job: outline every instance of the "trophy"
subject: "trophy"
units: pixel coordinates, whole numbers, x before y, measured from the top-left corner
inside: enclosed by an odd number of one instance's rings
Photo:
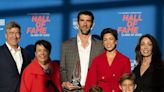
[[[72,77],[72,84],[75,86],[77,86],[81,87],[80,80],[81,76],[81,72],[80,61],[77,61],[77,63],[74,69]]]

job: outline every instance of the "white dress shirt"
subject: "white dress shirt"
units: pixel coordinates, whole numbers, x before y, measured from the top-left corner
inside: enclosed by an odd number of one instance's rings
[[[15,61],[19,74],[21,73],[21,70],[23,62],[22,53],[21,55],[21,50],[20,45],[16,50],[12,48],[11,47],[6,41],[6,44],[12,56]]]
[[[91,43],[91,35],[88,40],[88,44],[86,48],[83,48],[81,41],[79,36],[77,36],[77,40],[78,50],[80,60],[81,70],[81,78],[80,82],[83,87],[85,84],[86,79],[88,71],[89,62],[90,58]]]

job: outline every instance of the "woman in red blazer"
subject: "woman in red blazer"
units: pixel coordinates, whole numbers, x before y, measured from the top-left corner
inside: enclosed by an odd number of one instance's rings
[[[57,62],[51,62],[49,57],[51,49],[51,44],[48,42],[44,40],[40,40],[36,42],[35,47],[35,58],[30,65],[27,66],[24,71],[22,76],[21,81],[20,92],[61,92],[60,78],[59,73],[59,64],[58,66]]]
[[[113,29],[109,28],[107,28],[103,30],[101,34],[101,39],[102,37],[104,47],[106,51],[95,58],[92,63],[89,69],[89,70],[86,81],[85,88],[85,92],[89,92],[87,91],[93,86],[97,85],[102,88],[104,92],[120,92],[119,85],[119,80],[122,75],[126,73],[130,73],[131,69],[130,65],[130,61],[128,57],[125,56],[118,51],[116,50],[117,38],[117,31]]]

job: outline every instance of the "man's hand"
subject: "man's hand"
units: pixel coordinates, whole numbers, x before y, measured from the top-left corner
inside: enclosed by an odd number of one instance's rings
[[[77,90],[82,88],[79,86],[74,86],[72,83],[68,82],[63,82],[62,84],[62,88],[63,87],[69,90]]]

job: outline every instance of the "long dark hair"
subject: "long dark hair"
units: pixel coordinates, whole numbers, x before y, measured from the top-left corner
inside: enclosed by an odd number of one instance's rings
[[[141,40],[146,37],[147,38],[151,40],[149,41],[151,41],[153,46],[152,51],[152,57],[151,61],[152,59],[151,64],[156,67],[157,65],[157,68],[159,64],[160,66],[163,62],[162,61],[162,55],[158,44],[156,40],[153,36],[149,34],[144,34],[146,35],[141,36],[135,49],[136,57],[136,59],[139,65],[141,65],[143,58],[143,57],[140,52],[140,48]]]

